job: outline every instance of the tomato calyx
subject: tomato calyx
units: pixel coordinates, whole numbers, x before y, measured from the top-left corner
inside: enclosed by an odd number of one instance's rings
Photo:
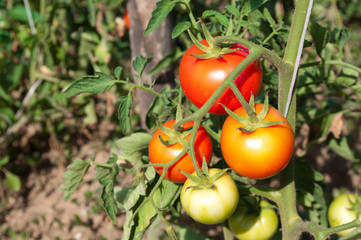
[[[203,156],[202,170],[201,174],[197,176],[186,172],[181,170],[179,170],[180,172],[190,179],[196,184],[191,186],[190,186],[185,190],[192,189],[213,189],[214,191],[214,184],[218,178],[219,178],[229,169],[223,169],[215,174],[211,176],[209,176],[208,166],[204,157]],[[194,166],[197,167],[199,166]]]
[[[249,113],[247,110],[248,117],[243,117],[236,114],[229,109],[225,106],[223,106],[228,114],[235,120],[245,125],[239,128],[238,129],[238,130],[246,133],[251,133],[257,130],[258,128],[269,127],[284,123],[283,121],[264,121],[264,120],[268,113],[269,109],[269,102],[268,95],[266,95],[263,107],[260,113],[256,114],[255,107],[254,97],[252,93],[249,103],[248,103],[251,111]]]
[[[222,47],[221,44],[218,44],[208,30],[204,23],[200,20],[201,22],[201,26],[206,39],[209,46],[208,47],[200,43],[196,38],[191,32],[188,28],[188,33],[192,41],[200,50],[204,52],[204,54],[190,54],[193,56],[200,59],[206,59],[215,58],[217,59],[222,58],[223,54],[228,54],[234,52],[238,50],[244,50],[239,48],[234,48],[230,49],[229,46]]]
[[[156,120],[156,124],[159,129],[169,137],[167,140],[164,140],[162,136],[158,135],[159,139],[164,146],[171,146],[179,142],[185,148],[188,143],[188,140],[187,142],[186,138],[191,132],[193,127],[188,128],[184,129],[183,126],[181,126],[177,129],[175,129],[169,128],[160,123],[159,119],[155,116]]]

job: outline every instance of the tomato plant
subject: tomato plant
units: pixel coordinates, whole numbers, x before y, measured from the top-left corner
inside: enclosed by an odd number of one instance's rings
[[[176,143],[169,146],[166,146],[161,142],[160,137],[166,142],[170,137],[159,129],[157,129],[154,133],[149,144],[149,158],[152,164],[166,163],[170,162],[180,154],[184,148],[180,143]],[[203,155],[208,165],[211,159],[212,153],[212,144],[211,139],[205,129],[201,125],[197,132],[194,148],[197,161],[199,166],[202,166]],[[181,170],[192,174],[195,170],[190,156],[187,153],[182,157],[174,164],[169,168],[165,176],[165,178],[173,182],[179,183],[183,183],[187,178],[178,170]],[[164,123],[164,126],[173,129],[173,125],[175,122],[175,120],[171,120]],[[193,126],[193,122],[188,122],[182,126],[184,129],[188,129]],[[155,167],[155,168],[159,174],[162,174],[164,168],[160,167]],[[189,134],[186,138],[186,140],[189,140],[190,136]]]
[[[204,54],[196,45],[191,46],[185,53],[181,60],[179,70],[179,78],[181,86],[187,98],[196,106],[200,108],[212,95],[224,80],[234,68],[248,56],[248,49],[239,44],[234,44],[231,49],[240,48],[232,53],[223,54],[220,58],[199,59],[193,54]],[[262,81],[262,73],[260,61],[256,60],[245,69],[234,81],[236,85],[247,101],[250,99],[252,92],[255,96],[259,93]],[[216,101],[209,110],[210,113],[217,114],[226,114],[222,104],[232,110],[242,106],[234,94],[231,89],[227,88],[223,93]],[[208,46],[207,40],[200,41],[200,43],[206,46]]]
[[[250,134],[239,129],[244,125],[237,121],[230,116],[225,120],[222,130],[220,143],[223,156],[228,165],[236,172],[241,175],[247,177],[260,179],[272,176],[280,172],[289,162],[293,153],[294,145],[294,136],[291,127],[286,118],[283,117],[281,113],[274,108],[270,107],[264,121],[280,121],[285,122],[269,127],[263,127],[259,128]],[[247,116],[245,109],[242,107],[234,111],[235,114],[245,117]],[[262,109],[264,104],[255,104],[255,109],[258,114]]]
[[[239,204],[235,211],[228,220],[229,226],[231,230],[234,234],[239,240],[267,240],[271,238],[276,232],[278,228],[279,221],[276,212],[272,206],[268,201],[264,200],[257,201],[255,197],[245,197],[240,199]]]
[[[232,214],[236,207],[239,199],[238,189],[232,177],[225,171],[218,179],[216,179],[212,186],[207,186],[203,188],[197,188],[196,183],[189,178],[187,180],[182,187],[180,199],[184,210],[195,220],[201,223],[208,224],[215,224],[223,222]],[[208,171],[210,177],[222,170],[213,168]]]
[[[355,194],[341,194],[332,201],[329,207],[328,212],[328,220],[331,227],[333,227],[348,223],[356,219],[357,217],[357,212],[361,211],[353,206],[353,204],[355,204],[357,199]],[[356,228],[352,228],[336,233],[340,236],[344,236],[351,232],[351,231],[355,229]],[[359,202],[361,201],[361,197],[357,197]],[[361,220],[361,216],[359,216],[360,222]]]

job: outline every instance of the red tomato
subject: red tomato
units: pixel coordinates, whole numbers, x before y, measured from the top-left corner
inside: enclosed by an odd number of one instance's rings
[[[181,153],[184,148],[179,142],[170,146],[165,146],[159,139],[160,135],[165,141],[169,139],[169,136],[164,133],[158,128],[153,135],[149,145],[149,156],[151,163],[167,163],[171,161],[175,158]],[[212,143],[210,137],[204,128],[200,126],[197,132],[194,148],[197,161],[199,166],[201,167],[203,159],[203,155],[205,158],[208,165],[211,159],[212,153]],[[187,177],[176,169],[182,170],[191,174],[195,171],[191,158],[188,154],[186,154],[169,168],[165,176],[165,178],[173,182],[178,183],[182,183],[186,181]],[[175,123],[175,119],[164,123],[164,127],[173,128],[173,124]],[[183,125],[183,128],[186,129],[192,127],[194,123],[191,121]],[[162,174],[164,168],[160,167],[155,167],[155,168],[159,174]],[[190,138],[190,134],[186,138],[188,141]]]
[[[248,49],[239,44],[234,44],[231,48],[238,48],[242,49],[229,54],[225,54],[220,58],[200,59],[190,54],[203,54],[204,52],[199,49],[194,45],[187,50],[181,60],[179,77],[181,86],[187,98],[197,107],[201,108],[212,95],[224,80],[235,68],[242,61],[248,56]],[[235,83],[247,102],[250,98],[252,92],[255,97],[259,92],[262,81],[262,73],[260,61],[258,60],[251,64],[235,79]],[[226,113],[221,103],[233,111],[242,105],[233,93],[228,87],[209,110],[210,113],[221,115]],[[207,40],[200,41],[204,46],[208,46]]]
[[[126,8],[123,18],[125,22],[125,24],[128,30],[129,28],[130,30],[130,22],[128,12]]]
[[[243,124],[235,120],[230,115],[225,121],[222,129],[221,138],[221,148],[224,158],[227,163],[234,171],[243,176],[251,178],[261,179],[270,177],[278,173],[286,167],[292,156],[294,147],[294,135],[290,125],[285,117],[279,111],[272,107],[270,107],[264,121],[283,121],[284,123],[268,127],[259,128],[255,131],[251,133],[242,132],[239,128],[243,126]],[[239,116],[248,117],[245,110],[242,106],[233,112]],[[262,109],[264,104],[255,104],[255,109],[258,114]]]

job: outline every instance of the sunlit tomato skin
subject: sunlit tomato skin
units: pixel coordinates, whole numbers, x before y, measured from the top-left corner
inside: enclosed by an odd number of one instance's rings
[[[171,161],[179,155],[183,151],[184,147],[179,143],[174,144],[170,146],[163,145],[159,138],[160,135],[165,141],[169,139],[169,136],[164,133],[158,128],[154,133],[151,139],[148,150],[151,163],[155,164],[158,163],[167,163]],[[199,166],[201,167],[204,155],[207,164],[210,163],[212,155],[212,143],[210,137],[204,128],[201,125],[197,131],[194,148],[197,161]],[[164,178],[176,183],[181,183],[185,182],[187,178],[179,171],[176,169],[182,170],[189,173],[193,173],[195,170],[191,158],[188,154],[186,154],[169,168]],[[169,128],[173,129],[173,125],[175,122],[175,120],[171,120],[163,124],[163,125]],[[193,122],[191,121],[183,125],[184,130],[193,126]],[[162,167],[154,167],[160,175],[164,172]],[[186,138],[188,141],[190,138],[190,134]]]
[[[271,204],[265,200],[260,200],[260,207],[264,209],[262,209],[258,212],[250,211],[250,205],[245,202],[241,199],[239,204],[237,208],[232,215],[228,220],[229,226],[234,235],[240,240],[267,240],[271,238],[276,232],[278,228],[279,221],[276,213],[273,208],[267,208],[271,206]]]
[[[356,202],[356,196],[353,194],[341,194],[332,201],[329,207],[328,212],[328,220],[331,227],[333,227],[348,223],[356,219],[357,215],[355,211],[352,210],[352,203]],[[352,228],[352,229],[345,230],[337,233],[337,235],[341,236],[345,236],[346,235],[355,229],[356,228]],[[359,201],[361,201],[361,197],[359,197]],[[360,222],[361,220],[361,216],[359,216]]]
[[[242,49],[229,54],[225,54],[220,58],[200,59],[190,54],[201,54],[205,53],[194,45],[187,50],[181,60],[180,65],[179,77],[181,86],[186,96],[193,104],[199,108],[203,106],[229,74],[241,62],[248,56],[248,49],[239,44],[235,44],[231,48],[238,48]],[[236,85],[243,95],[248,102],[252,92],[255,97],[259,93],[262,81],[262,73],[260,61],[256,60],[247,67],[235,80]],[[239,101],[234,94],[231,89],[227,88],[208,111],[211,113],[221,115],[227,114],[220,102],[231,110],[234,110],[241,106]],[[207,40],[200,41],[204,46],[208,46]]]
[[[195,220],[204,224],[216,224],[224,222],[233,212],[237,206],[239,195],[237,187],[232,177],[226,172],[214,182],[213,188],[197,189],[188,187],[197,185],[190,179],[187,179],[182,188],[180,198],[182,206],[187,213]],[[212,176],[222,170],[214,168],[209,170],[209,176]],[[197,175],[194,172],[193,175]]]
[[[229,116],[224,123],[221,134],[221,148],[224,159],[231,168],[240,175],[251,178],[258,179],[268,178],[278,173],[286,167],[292,156],[294,148],[294,135],[290,125],[285,117],[279,111],[271,106],[264,120],[267,121],[283,121],[284,123],[275,125],[270,127],[259,128],[255,131],[251,133],[245,133],[238,129],[244,125]],[[248,117],[245,110],[242,106],[233,112],[239,116]],[[258,113],[263,109],[263,104],[255,104],[256,113]]]

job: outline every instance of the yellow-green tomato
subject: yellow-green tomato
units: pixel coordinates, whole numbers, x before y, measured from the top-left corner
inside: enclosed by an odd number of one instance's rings
[[[268,201],[264,200],[257,202],[255,198],[251,197],[246,197],[241,199],[237,208],[228,221],[230,229],[236,237],[240,240],[267,240],[271,238],[276,232],[278,228],[279,221],[276,213],[274,209]],[[255,204],[260,204],[257,206],[258,212],[255,208]]]
[[[239,198],[238,190],[234,180],[226,171],[215,181],[212,188],[192,188],[192,186],[196,186],[195,182],[188,178],[182,188],[181,195],[180,197],[182,206],[187,213],[195,220],[204,224],[216,224],[226,221],[233,212],[237,206]],[[210,177],[220,171],[220,169],[213,168],[208,171]],[[196,173],[192,174],[196,176]]]
[[[331,227],[333,227],[348,223],[356,219],[357,215],[355,211],[353,209],[352,211],[352,206],[356,201],[356,196],[353,194],[341,194],[332,201],[329,207],[328,212],[328,220]],[[336,233],[340,236],[344,236],[351,232],[354,228],[346,230]],[[359,197],[359,201],[361,201],[361,197]],[[359,218],[361,221],[361,216]]]

